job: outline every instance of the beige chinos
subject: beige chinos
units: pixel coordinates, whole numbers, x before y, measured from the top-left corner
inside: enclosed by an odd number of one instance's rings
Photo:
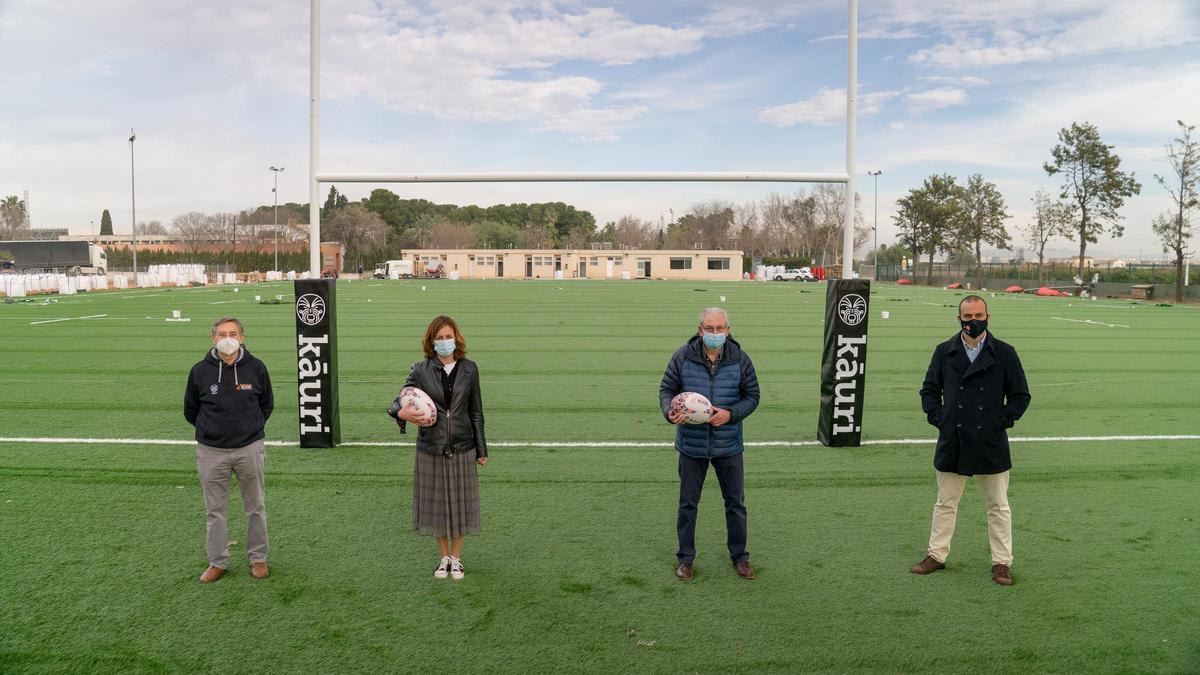
[[[244,447],[231,449],[217,448],[198,443],[196,449],[197,467],[206,509],[206,550],[210,566],[227,569],[229,564],[228,523],[228,509],[231,475],[236,475],[247,518],[247,555],[250,563],[266,562],[268,550],[267,517],[265,506],[265,483],[264,479],[265,451],[264,441],[260,439]]]
[[[1007,494],[1010,471],[994,474],[977,474],[975,477],[980,486],[987,503],[989,542],[993,564],[1012,565],[1012,523]],[[957,473],[936,471],[938,488],[937,500],[934,506],[928,554],[939,562],[944,563],[949,555],[951,539],[954,533],[958,508],[968,477]]]

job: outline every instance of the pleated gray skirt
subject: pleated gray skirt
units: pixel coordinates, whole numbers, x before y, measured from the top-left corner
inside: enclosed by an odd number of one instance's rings
[[[448,455],[436,455],[417,451],[414,465],[412,528],[423,535],[450,538],[480,533],[480,518],[479,491],[475,451]]]

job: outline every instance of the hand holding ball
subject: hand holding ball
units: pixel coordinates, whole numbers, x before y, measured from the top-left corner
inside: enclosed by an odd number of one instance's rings
[[[694,392],[684,392],[679,394],[672,399],[670,410],[678,417],[682,417],[682,424],[706,424],[713,415],[713,406],[705,396]]]
[[[404,387],[400,393],[400,410],[397,415],[422,427],[432,426],[437,421],[437,409],[431,398],[423,391],[415,387]]]

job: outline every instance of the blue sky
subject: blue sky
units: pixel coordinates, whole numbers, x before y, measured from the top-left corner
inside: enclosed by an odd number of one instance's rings
[[[838,171],[844,168],[845,2],[631,2],[324,0],[322,14],[322,168],[327,171],[700,170]],[[271,201],[271,165],[287,167],[280,179],[280,200],[307,202],[308,3],[279,0],[203,3],[174,0],[0,0],[0,196],[30,190],[34,224],[88,232],[104,208],[111,209],[117,233],[130,230],[128,129],[136,127],[138,219],[167,221],[185,211],[235,210]],[[892,242],[894,202],[930,173],[981,174],[997,183],[1009,203],[1011,232],[1029,220],[1031,195],[1059,184],[1042,170],[1059,129],[1075,121],[1092,121],[1144,187],[1123,209],[1126,237],[1102,240],[1089,250],[1108,256],[1162,255],[1148,224],[1170,201],[1152,175],[1168,173],[1163,147],[1176,135],[1175,119],[1200,124],[1200,5],[1186,0],[1038,0],[863,0],[860,4],[858,169],[866,221],[873,219],[871,169],[879,169],[880,242]],[[391,185],[398,194],[461,203],[564,200],[593,212],[601,223],[630,213],[654,222],[711,198],[746,202],[795,185],[707,184]],[[346,185],[350,197],[366,196],[371,186]],[[1074,246],[1065,240],[1054,247],[1065,256]]]

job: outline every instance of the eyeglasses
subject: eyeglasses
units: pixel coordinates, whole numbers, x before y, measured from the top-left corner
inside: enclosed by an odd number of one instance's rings
[[[700,327],[703,332],[715,334],[716,333],[722,333],[728,331],[728,325],[721,325],[714,326],[710,325],[701,325]]]

